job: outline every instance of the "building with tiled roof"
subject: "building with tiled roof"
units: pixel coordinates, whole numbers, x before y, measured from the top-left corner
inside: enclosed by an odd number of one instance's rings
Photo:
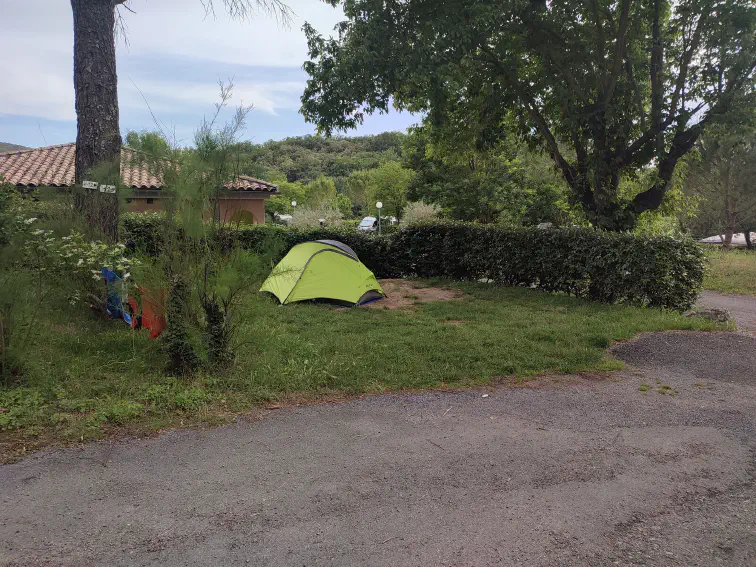
[[[40,187],[69,187],[74,185],[75,175],[75,143],[4,153],[0,154],[0,174],[5,182],[24,189],[32,189]],[[220,196],[219,208],[221,219],[231,222],[237,220],[258,223],[264,222],[264,200],[278,193],[278,187],[273,184],[247,176],[239,176],[232,182],[225,184]],[[128,210],[141,212],[161,209],[163,181],[137,158],[137,151],[124,147],[121,151],[121,178],[124,185],[133,188],[129,199]]]

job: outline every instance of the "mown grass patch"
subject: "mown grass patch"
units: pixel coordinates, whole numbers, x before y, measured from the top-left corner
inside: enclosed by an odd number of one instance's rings
[[[720,248],[707,248],[706,255],[710,262],[704,281],[704,289],[725,293],[756,295],[756,251],[738,249],[724,250]]]
[[[620,369],[621,364],[605,352],[613,341],[628,339],[641,332],[676,329],[711,330],[712,323],[659,310],[605,305],[530,290],[469,283],[424,282],[457,288],[465,294],[461,299],[418,304],[404,310],[374,309],[341,309],[325,305],[301,304],[279,307],[269,296],[250,296],[242,308],[246,318],[240,328],[241,344],[235,366],[226,373],[188,378],[166,377],[160,341],[149,340],[146,332],[130,330],[123,322],[102,320],[89,313],[63,305],[45,312],[33,354],[18,381],[0,391],[0,440],[6,454],[34,444],[99,438],[115,430],[150,431],[163,427],[221,422],[255,405],[299,396],[312,398],[413,389],[475,386],[506,376],[525,378],[543,373]],[[454,326],[448,321],[465,321]]]

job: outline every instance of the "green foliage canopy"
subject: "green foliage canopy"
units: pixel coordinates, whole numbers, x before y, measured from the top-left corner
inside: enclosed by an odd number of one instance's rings
[[[404,135],[397,132],[385,132],[374,136],[340,137],[304,136],[287,138],[279,141],[268,141],[261,144],[241,143],[239,149],[249,163],[247,174],[268,178],[280,171],[286,181],[308,183],[323,175],[336,179],[345,178],[355,171],[375,168],[386,161],[397,160],[400,156]]]
[[[497,143],[484,148],[476,147],[474,141],[448,135],[439,127],[425,126],[412,129],[406,140],[404,152],[406,165],[417,172],[410,186],[408,196],[412,200],[421,200],[439,205],[451,218],[488,223],[497,222],[513,225],[533,225],[545,222],[561,225],[580,223],[580,219],[568,202],[568,187],[557,175],[548,157],[538,152],[530,151],[510,134]]]
[[[756,186],[753,181],[756,177],[756,131],[749,129],[716,128],[706,134],[698,143],[698,160],[691,160],[684,184],[684,191],[689,195],[699,200],[698,215],[689,223],[694,232],[701,236],[724,235],[726,246],[730,244],[734,232],[748,233],[756,230]]]
[[[572,196],[595,225],[611,229],[630,229],[640,213],[661,206],[679,160],[690,151],[706,126],[727,114],[736,98],[751,95],[756,64],[756,6],[749,0],[630,0],[610,1],[528,0],[416,0],[380,2],[373,0],[342,0],[346,20],[337,26],[338,37],[326,39],[306,24],[310,59],[303,67],[311,77],[302,98],[302,114],[325,134],[359,125],[368,113],[388,111],[390,106],[428,114],[429,122],[473,131],[478,144],[497,144],[513,119],[522,138],[545,147],[571,190]],[[621,176],[652,166],[656,173],[650,186],[629,200],[618,189]]]

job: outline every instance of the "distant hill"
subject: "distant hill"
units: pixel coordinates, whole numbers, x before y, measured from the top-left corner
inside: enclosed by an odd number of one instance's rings
[[[265,178],[274,170],[283,173],[290,182],[298,181],[310,182],[322,174],[337,179],[347,177],[352,171],[373,169],[387,161],[399,161],[402,154],[402,145],[406,135],[396,132],[386,132],[381,134],[369,136],[341,137],[326,138],[317,136],[290,137],[280,141],[269,141],[262,144],[241,143],[241,149],[247,153],[254,167],[245,173]]]
[[[30,148],[20,145],[10,143],[0,142],[0,153],[6,153],[16,151],[25,150]]]

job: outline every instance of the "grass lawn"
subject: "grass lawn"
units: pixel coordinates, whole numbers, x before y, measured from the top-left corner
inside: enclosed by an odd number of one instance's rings
[[[706,253],[710,263],[704,283],[704,289],[727,293],[756,295],[756,251],[751,251],[740,249],[733,249],[728,251],[713,247],[707,249]]]
[[[466,293],[463,299],[426,303],[403,310],[376,308],[339,309],[323,305],[297,304],[281,308],[267,296],[250,296],[243,308],[247,316],[239,331],[243,343],[235,367],[223,375],[200,375],[187,380],[163,376],[160,341],[149,340],[145,331],[131,331],[122,321],[101,321],[84,309],[65,306],[46,313],[34,351],[20,382],[0,391],[0,457],[9,458],[40,444],[96,438],[115,433],[138,433],[170,426],[223,422],[237,413],[263,402],[420,388],[459,387],[485,384],[507,375],[523,378],[541,373],[620,369],[622,364],[606,355],[609,344],[644,331],[675,329],[711,329],[708,322],[658,310],[596,304],[564,296],[551,295],[526,289],[497,287],[481,284],[420,283],[416,285],[449,285]]]

